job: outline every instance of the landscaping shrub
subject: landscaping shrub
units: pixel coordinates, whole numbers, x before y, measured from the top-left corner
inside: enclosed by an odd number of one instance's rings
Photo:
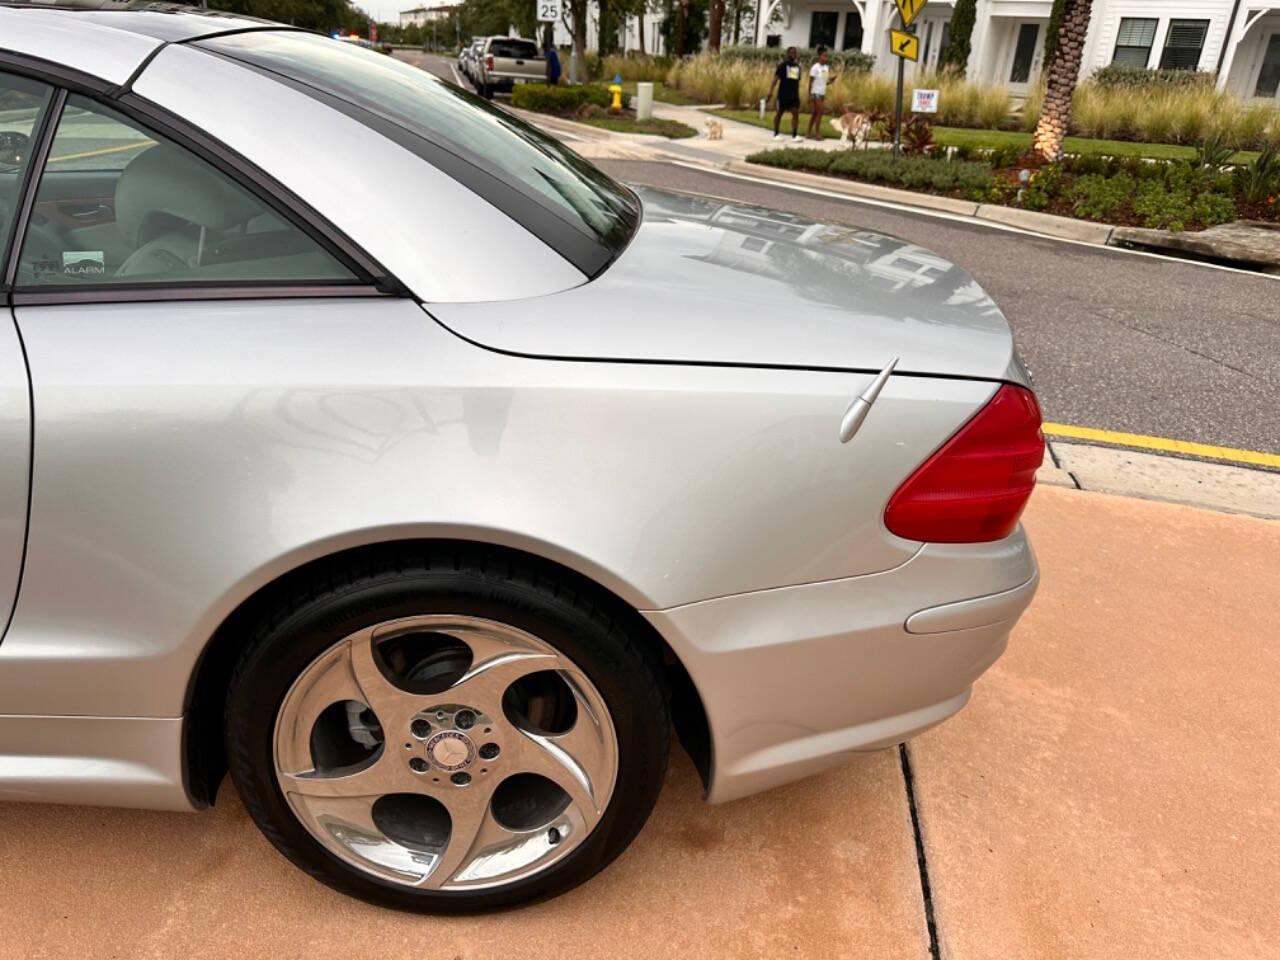
[[[785,56],[785,49],[762,47],[744,44],[723,46],[719,54],[721,60],[737,60],[757,64],[766,64],[772,68]],[[869,72],[875,64],[875,56],[855,50],[838,51],[828,50],[829,59],[833,72],[855,71],[860,72]],[[798,59],[806,68],[817,59],[816,50],[809,48],[797,48]]]
[[[1280,192],[1280,149],[1275,145],[1270,145],[1262,151],[1252,163],[1235,168],[1233,177],[1235,190],[1246,203],[1257,204]]]
[[[1019,200],[1020,205],[1030,210],[1043,210],[1049,205],[1050,201],[1056,197],[1063,184],[1063,170],[1060,163],[1047,165],[1032,173],[1029,183],[1021,192]]]
[[[1208,226],[1228,222],[1236,218],[1236,207],[1231,197],[1222,193],[1213,191],[1206,191],[1198,195],[1192,203],[1191,212],[1192,219]]]
[[[1268,142],[1280,142],[1280,109],[1267,104],[1246,104],[1228,94],[1202,84],[1143,87],[1117,85],[1108,87],[1091,80],[1077,87],[1072,106],[1071,132],[1077,135],[1104,139],[1191,144],[1211,135],[1218,135],[1238,149],[1256,149]],[[1023,118],[1022,127],[1034,127],[1034,119],[1029,109]]]
[[[1136,182],[1133,177],[1123,171],[1109,178],[1100,174],[1087,174],[1077,178],[1071,188],[1068,197],[1073,203],[1073,212],[1076,216],[1093,220],[1104,220],[1131,199],[1136,189]]]
[[[769,59],[733,59],[704,54],[677,61],[666,75],[665,85],[703,103],[722,103],[731,108],[755,108],[768,91],[778,56],[776,48]],[[931,118],[934,123],[946,126],[997,128],[1011,126],[1011,98],[1007,87],[974,84],[953,73],[921,75],[908,84],[903,95],[909,104],[912,89],[918,88],[939,89],[939,112]],[[854,111],[890,112],[893,108],[896,91],[895,78],[859,69],[837,69],[828,89],[827,100],[831,112],[838,113],[845,106]]]
[[[584,105],[593,104],[607,110],[612,102],[612,96],[604,86],[586,84],[550,86],[541,84],[517,84],[513,89],[511,99],[512,106],[520,109],[566,116],[574,115]],[[624,109],[629,103],[629,97],[624,93],[622,98]]]
[[[1146,227],[1181,231],[1191,216],[1191,200],[1189,191],[1177,187],[1172,188],[1162,180],[1151,179],[1140,183],[1133,201],[1133,212],[1141,217]]]
[[[606,56],[600,64],[600,76],[607,80],[611,80],[619,74],[624,82],[662,82],[673,65],[672,58],[663,56],[643,55],[636,52],[630,52],[625,55],[613,54]]]
[[[753,153],[746,158],[747,162],[787,169],[815,172],[825,171],[843,153],[810,148],[780,148]]]
[[[840,151],[829,167],[830,172],[863,180],[876,181],[912,188],[924,187],[941,192],[959,190],[970,196],[983,193],[990,187],[993,177],[990,165],[984,162],[966,161],[955,162],[925,157],[901,157],[895,163],[889,151],[884,150]]]
[[[1196,163],[1202,170],[1216,172],[1229,165],[1234,152],[1232,145],[1221,132],[1214,132],[1202,140],[1196,147]]]
[[[939,62],[943,69],[961,74],[965,72],[971,51],[972,34],[976,21],[976,0],[956,0],[949,27],[949,37],[947,45],[940,51]]]
[[[830,151],[799,148],[783,148],[760,152],[747,157],[748,162],[810,172],[827,172],[866,181],[881,182],[917,189],[927,189],[943,192],[958,190],[975,197],[989,190],[993,181],[990,163],[968,161],[950,161],[928,157],[901,157],[896,163],[888,150]]]
[[[1089,78],[1093,83],[1104,88],[1194,87],[1210,87],[1214,86],[1215,74],[1205,71],[1144,68],[1114,63],[1098,69]]]

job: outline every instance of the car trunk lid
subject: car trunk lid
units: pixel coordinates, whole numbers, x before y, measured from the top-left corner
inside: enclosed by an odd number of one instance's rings
[[[538,298],[504,302],[429,304],[429,312],[457,334],[494,350],[537,357],[876,371],[896,356],[896,372],[1024,382],[1007,322],[994,303],[966,272],[922,247],[878,233],[819,222],[774,210],[642,188],[644,219],[630,245],[604,273],[582,286]]]

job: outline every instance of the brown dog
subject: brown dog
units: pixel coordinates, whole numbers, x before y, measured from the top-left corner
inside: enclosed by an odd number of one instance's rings
[[[834,125],[841,131],[841,141],[851,143],[853,149],[866,145],[867,138],[871,127],[871,114],[866,112],[852,113],[846,104],[841,115],[833,120]]]
[[[708,117],[705,121],[705,125],[707,129],[707,136],[709,140],[722,140],[724,128],[722,122],[713,118]]]

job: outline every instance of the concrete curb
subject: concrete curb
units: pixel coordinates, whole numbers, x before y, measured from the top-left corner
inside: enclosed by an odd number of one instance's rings
[[[975,217],[1064,239],[1070,239],[1100,245],[1108,245],[1114,229],[1112,225],[1080,220],[995,204],[982,204],[977,207]]]
[[[787,183],[817,187],[851,196],[878,200],[968,216],[974,216],[979,207],[976,203],[926,194],[921,194],[873,184],[753,164],[732,159],[721,167],[727,171]]]
[[[771,167],[734,160],[718,163],[712,163],[674,154],[665,154],[664,159],[698,163],[742,175],[784,183],[821,189],[858,198],[872,199],[925,210],[940,211],[1020,228],[1055,238],[1084,242],[1097,245],[1107,246],[1113,230],[1112,226],[998,205],[978,203],[822,175]]]

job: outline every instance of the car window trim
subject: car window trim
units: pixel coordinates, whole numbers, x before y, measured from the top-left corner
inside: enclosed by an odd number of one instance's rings
[[[273,290],[273,296],[291,295],[281,291],[298,290],[297,296],[361,296],[372,290],[378,295],[411,297],[409,290],[376,260],[297,195],[234,150],[169,111],[118,85],[41,58],[0,51],[0,70],[52,85],[57,103],[57,119],[51,106],[43,156],[34,158],[16,208],[14,239],[0,279],[0,289],[11,293],[14,302],[83,302],[138,301],[138,292],[118,284],[80,285],[64,288],[15,286],[21,247],[44,168],[67,95],[78,93],[172,140],[232,180],[318,244],[354,276],[352,281],[340,281],[332,286],[313,282],[275,285],[254,281],[239,285],[249,291]],[[157,299],[189,299],[193,290],[209,288],[212,298],[227,298],[233,288],[229,283],[149,285],[149,289],[173,292]]]
[[[35,137],[35,149],[31,152],[30,162],[25,173],[15,208],[9,248],[3,274],[3,289],[7,291],[13,289],[21,253],[39,185],[63,111],[68,93],[64,87],[53,87],[50,101]]]
[[[13,307],[37,305],[62,305],[113,302],[167,302],[190,301],[343,298],[385,298],[388,294],[372,285],[336,281],[332,284],[314,283],[283,283],[276,285],[259,283],[193,284],[113,285],[15,288],[9,295]]]
[[[329,107],[392,141],[451,178],[508,216],[518,225],[542,241],[590,279],[597,278],[624,251],[633,238],[642,218],[640,201],[626,188],[637,208],[635,220],[627,225],[625,238],[614,247],[585,227],[573,223],[533,191],[514,186],[478,156],[472,155],[453,144],[426,137],[371,109],[351,102],[325,89],[252,62],[192,41],[188,46],[280,83]]]

